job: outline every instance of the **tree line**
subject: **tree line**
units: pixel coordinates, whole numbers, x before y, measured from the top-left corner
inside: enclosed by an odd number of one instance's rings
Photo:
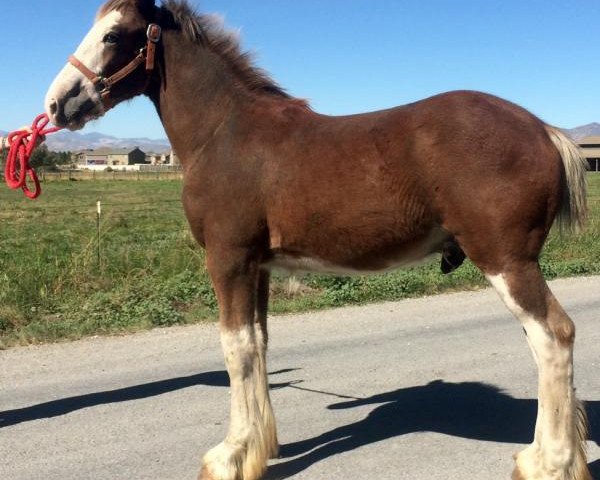
[[[47,170],[52,170],[62,165],[67,165],[72,163],[71,154],[70,152],[56,152],[50,151],[46,145],[42,144],[35,149],[32,154],[29,162],[32,167],[37,169],[41,168]],[[3,148],[0,152],[0,164],[4,165],[8,154],[8,150]]]

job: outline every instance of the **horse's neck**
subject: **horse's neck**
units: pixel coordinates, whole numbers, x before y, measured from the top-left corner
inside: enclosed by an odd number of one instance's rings
[[[239,73],[232,65],[231,61],[200,45],[187,41],[177,33],[171,32],[163,36],[164,54],[160,85],[151,91],[150,96],[157,108],[168,136],[184,167],[192,162],[196,165],[203,161],[210,161],[212,152],[218,151],[219,144],[232,141],[236,131],[242,130],[246,139],[253,138],[253,133],[263,134],[274,130],[280,122],[285,123],[284,130],[289,131],[291,118],[295,119],[298,125],[314,120],[313,114],[305,102],[288,96],[266,77],[262,77],[259,70]]]
[[[187,158],[197,157],[199,153],[231,115],[235,114],[243,100],[244,94],[235,84],[226,64],[215,54],[202,47],[183,40],[175,34],[165,35],[164,44],[164,60],[165,66],[162,70],[160,89],[150,95],[158,110],[164,127],[175,150],[185,164]]]

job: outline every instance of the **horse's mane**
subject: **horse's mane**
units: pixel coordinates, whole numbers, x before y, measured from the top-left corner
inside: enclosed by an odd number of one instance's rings
[[[252,54],[241,50],[238,33],[226,28],[221,17],[214,15],[200,14],[191,6],[187,0],[162,0],[161,11],[171,17],[174,24],[173,27],[179,29],[188,41],[202,45],[210,49],[227,63],[237,77],[251,90],[279,96],[288,99],[293,98],[281,87],[262,69],[254,65]],[[113,10],[124,10],[134,7],[132,0],[110,0],[99,10],[98,17],[102,16]],[[299,104],[304,102],[298,99]]]

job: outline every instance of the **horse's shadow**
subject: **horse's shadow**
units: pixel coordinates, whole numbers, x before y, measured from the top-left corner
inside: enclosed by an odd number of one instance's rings
[[[359,421],[330,430],[317,436],[281,446],[281,458],[285,460],[270,467],[266,480],[287,478],[300,472],[324,459],[393,437],[414,432],[436,432],[475,440],[522,444],[531,443],[534,429],[537,406],[536,400],[513,398],[493,386],[475,382],[455,383],[436,381],[427,385],[396,390],[364,399],[340,402],[328,406],[332,410],[353,408],[368,405],[379,405]],[[590,439],[598,443],[600,439],[600,402],[587,402],[586,406],[590,420]],[[600,460],[589,465],[594,478],[600,478]]]
[[[224,371],[213,371],[182,377],[152,382],[113,390],[98,392],[54,400],[22,408],[0,412],[0,428],[6,427],[25,422],[65,415],[74,411],[104,404],[117,403],[141,399],[163,394],[199,385],[205,385],[219,387],[224,387],[229,385],[228,373]]]
[[[530,443],[535,421],[537,402],[531,399],[515,399],[493,386],[475,382],[455,383],[436,381],[426,385],[395,390],[366,398],[349,400],[330,405],[329,409],[334,410],[376,405],[366,417],[356,422],[333,429],[317,436],[282,446],[281,455],[282,461],[269,469],[266,480],[287,478],[324,459],[374,443],[407,433],[429,431],[477,440],[523,444]],[[214,371],[159,381],[108,391],[98,392],[55,400],[22,408],[0,412],[0,428],[40,419],[61,416],[80,409],[106,404],[137,400],[201,385],[217,387],[228,387],[229,381],[226,371]],[[600,401],[586,402],[590,423],[589,438],[598,444],[600,440]],[[272,389],[297,388],[314,394],[319,392],[298,386],[301,381],[271,384]],[[589,465],[594,478],[600,479],[600,459]],[[269,375],[291,372],[296,369],[286,369]]]
[[[61,416],[82,409],[107,404],[138,400],[197,386],[229,387],[229,378],[226,371],[211,371],[192,375],[163,380],[112,390],[91,393],[49,401],[18,409],[0,411],[0,429],[25,422]],[[270,373],[274,375],[291,372],[296,369],[288,369]],[[271,385],[271,388],[283,388],[289,384],[286,383]]]

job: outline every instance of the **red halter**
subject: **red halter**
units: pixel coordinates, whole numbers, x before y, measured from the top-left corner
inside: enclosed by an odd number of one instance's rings
[[[69,63],[75,67],[99,89],[104,107],[108,110],[113,106],[110,96],[110,91],[113,85],[124,79],[138,68],[145,61],[147,73],[151,72],[154,68],[155,64],[155,57],[156,45],[160,40],[162,32],[161,27],[156,24],[149,24],[147,30],[147,45],[141,49],[138,54],[131,62],[111,76],[107,78],[95,73],[86,66],[78,59],[73,55],[69,55]]]

